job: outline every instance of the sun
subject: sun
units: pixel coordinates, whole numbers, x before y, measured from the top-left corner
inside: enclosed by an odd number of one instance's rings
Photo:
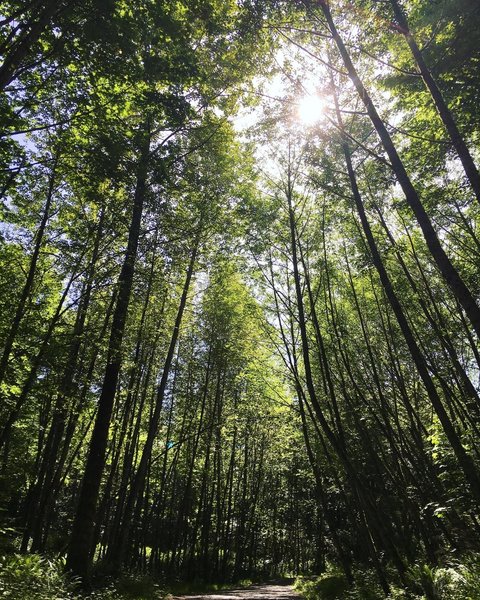
[[[323,98],[317,94],[313,94],[311,95],[306,95],[300,99],[297,105],[297,114],[299,119],[304,125],[311,126],[323,119],[325,112],[325,102]]]

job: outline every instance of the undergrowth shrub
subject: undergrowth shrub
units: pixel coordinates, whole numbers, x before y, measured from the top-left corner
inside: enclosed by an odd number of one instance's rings
[[[10,554],[0,556],[0,598],[11,600],[128,600],[132,599],[143,600],[149,600],[162,597],[161,595],[153,596],[151,586],[146,590],[145,585],[138,580],[127,584],[126,578],[120,582],[125,587],[121,593],[117,586],[112,582],[87,594],[81,594],[78,588],[78,581],[64,574],[65,560],[61,558],[49,558],[34,554]]]
[[[348,588],[348,583],[343,573],[335,570],[331,570],[314,579],[310,579],[298,578],[295,585],[296,589],[303,595],[306,600],[337,600],[345,597],[345,593]]]
[[[480,555],[471,555],[463,558],[462,562],[451,563],[451,565],[432,568],[426,565],[416,565],[410,569],[410,575],[425,591],[425,596],[426,600],[480,600]]]
[[[408,570],[408,575],[411,585],[409,590],[405,589],[394,584],[390,585],[391,590],[387,600],[480,600],[480,555],[472,555],[463,557],[462,561],[439,567],[433,567],[418,564],[411,566]],[[316,578],[298,578],[295,584],[296,589],[304,596],[305,600],[383,600],[385,597],[373,570],[355,570],[355,585],[350,589],[343,574],[334,568],[330,568],[327,572]],[[423,590],[423,594],[415,593],[410,590]]]
[[[65,560],[61,558],[50,558],[35,554],[4,554],[0,559],[0,598],[8,600],[166,600],[170,597],[151,576],[127,571],[117,580],[113,580],[97,569],[94,578],[98,587],[89,593],[81,592],[77,580],[65,575]],[[214,592],[233,587],[227,584],[187,583],[179,583],[176,589],[170,590],[177,594]],[[236,587],[246,587],[252,584],[251,580],[245,579],[236,583]]]
[[[141,574],[131,573],[123,575],[119,580],[116,587],[122,598],[129,599],[154,600],[162,597],[163,595],[158,585],[150,576]]]
[[[33,554],[25,555],[14,554],[0,557],[0,597],[15,600],[67,600],[74,597],[74,581],[68,580],[64,574],[64,560],[58,558],[50,559]]]

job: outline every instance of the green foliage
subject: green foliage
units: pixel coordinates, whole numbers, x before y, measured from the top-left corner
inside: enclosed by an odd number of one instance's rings
[[[75,597],[74,582],[67,580],[64,574],[65,560],[56,558],[50,559],[35,555],[15,555],[2,556],[0,563],[0,593],[2,597],[14,600],[67,600]]]
[[[465,556],[462,562],[455,562],[448,566],[429,567],[428,565],[416,565],[411,567],[409,571],[413,581],[424,589],[426,600],[478,600],[480,597],[480,557],[475,554],[471,554]]]
[[[353,588],[338,568],[297,584],[308,600],[342,598],[376,600],[383,595],[371,565],[383,565],[394,599],[415,597],[397,586],[407,564],[413,590],[423,589],[428,600],[478,600],[478,549],[478,501],[466,483],[464,464],[480,471],[478,452],[480,358],[477,341],[449,286],[440,273],[330,35],[322,12],[328,3],[349,52],[441,242],[475,300],[480,294],[478,258],[480,211],[427,88],[417,73],[413,56],[393,18],[391,1],[294,2],[254,0],[107,0],[29,2],[10,0],[0,2],[2,61],[22,50],[0,99],[0,349],[14,332],[0,384],[0,496],[2,551],[25,550],[2,561],[2,594],[12,598],[75,598],[75,587],[62,573],[62,560],[42,558],[37,552],[66,551],[97,413],[108,439],[95,518],[95,556],[108,570],[125,522],[125,562],[135,570],[90,597],[151,599],[161,595],[155,580],[181,580],[177,592],[214,590],[208,580],[319,572],[332,562],[354,572]],[[473,157],[479,157],[479,2],[474,0],[401,0],[415,37]],[[358,190],[381,259],[433,383],[427,391],[380,276],[352,197],[352,179],[345,162],[345,147],[351,152]],[[172,362],[165,363],[188,265],[197,236],[199,250]],[[121,274],[132,274],[132,294],[124,306],[119,348],[108,345]],[[313,90],[321,95],[326,115],[311,127],[300,124],[295,111],[300,96]],[[98,410],[107,365],[119,373],[111,415]],[[134,259],[125,263],[134,200],[145,196]],[[262,121],[238,136],[237,110],[254,104]],[[142,484],[134,477],[147,439],[153,439]],[[432,387],[447,412],[443,422],[431,407]],[[161,379],[165,382],[157,425],[151,425]],[[273,72],[278,89],[271,95],[264,74]],[[342,119],[336,122],[336,99]]]
[[[298,578],[295,583],[296,589],[308,600],[335,600],[344,598],[349,586],[344,574],[335,570],[326,572],[317,578],[312,579],[302,578]]]
[[[165,594],[158,585],[148,576],[132,574],[126,574],[114,583],[97,582],[97,587],[89,592],[81,592],[77,581],[65,575],[65,560],[58,558],[47,558],[36,554],[26,555],[2,555],[0,562],[0,597],[15,600],[153,600],[162,598]]]
[[[150,576],[135,574],[123,574],[121,578],[116,583],[116,589],[121,596],[126,599],[151,600],[157,599],[163,596],[160,587]]]
[[[457,563],[451,566],[430,567],[426,564],[420,565],[413,565],[409,569],[410,588],[424,589],[424,595],[412,592],[394,583],[391,584],[391,591],[387,598],[393,600],[478,600],[480,596],[480,563],[478,555],[468,555],[462,563]],[[374,572],[370,570],[355,570],[355,585],[349,589],[343,575],[335,571],[330,571],[317,578],[298,578],[295,584],[296,589],[308,600],[318,600],[339,598],[353,600],[380,600],[385,597],[377,582]]]
[[[454,585],[459,591],[458,596],[458,600],[463,597],[466,600],[480,600],[480,557],[477,553],[467,558],[462,564],[455,568],[455,575],[451,578],[455,580]]]
[[[355,570],[355,582],[353,586],[349,586],[344,574],[336,569],[330,567],[327,572],[318,577],[312,578],[307,578],[301,577],[296,579],[295,588],[308,600],[382,600],[385,596],[380,587],[375,573],[372,570],[360,569]],[[415,600],[411,593],[392,584],[388,598],[392,600]]]

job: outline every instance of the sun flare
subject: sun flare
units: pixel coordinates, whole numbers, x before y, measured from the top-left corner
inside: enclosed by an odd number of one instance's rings
[[[316,94],[312,95],[307,95],[300,99],[297,106],[297,114],[299,119],[304,125],[311,126],[323,119],[325,111],[325,103],[323,98]]]

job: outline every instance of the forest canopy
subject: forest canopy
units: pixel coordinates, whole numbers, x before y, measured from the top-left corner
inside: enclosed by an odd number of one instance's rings
[[[126,576],[147,577],[164,591],[181,582],[202,585],[305,575],[298,585],[305,598],[424,598],[428,600],[480,599],[480,111],[480,4],[473,0],[31,0],[0,2],[0,593],[9,598],[73,598],[99,588],[104,598],[122,597],[106,585]]]

